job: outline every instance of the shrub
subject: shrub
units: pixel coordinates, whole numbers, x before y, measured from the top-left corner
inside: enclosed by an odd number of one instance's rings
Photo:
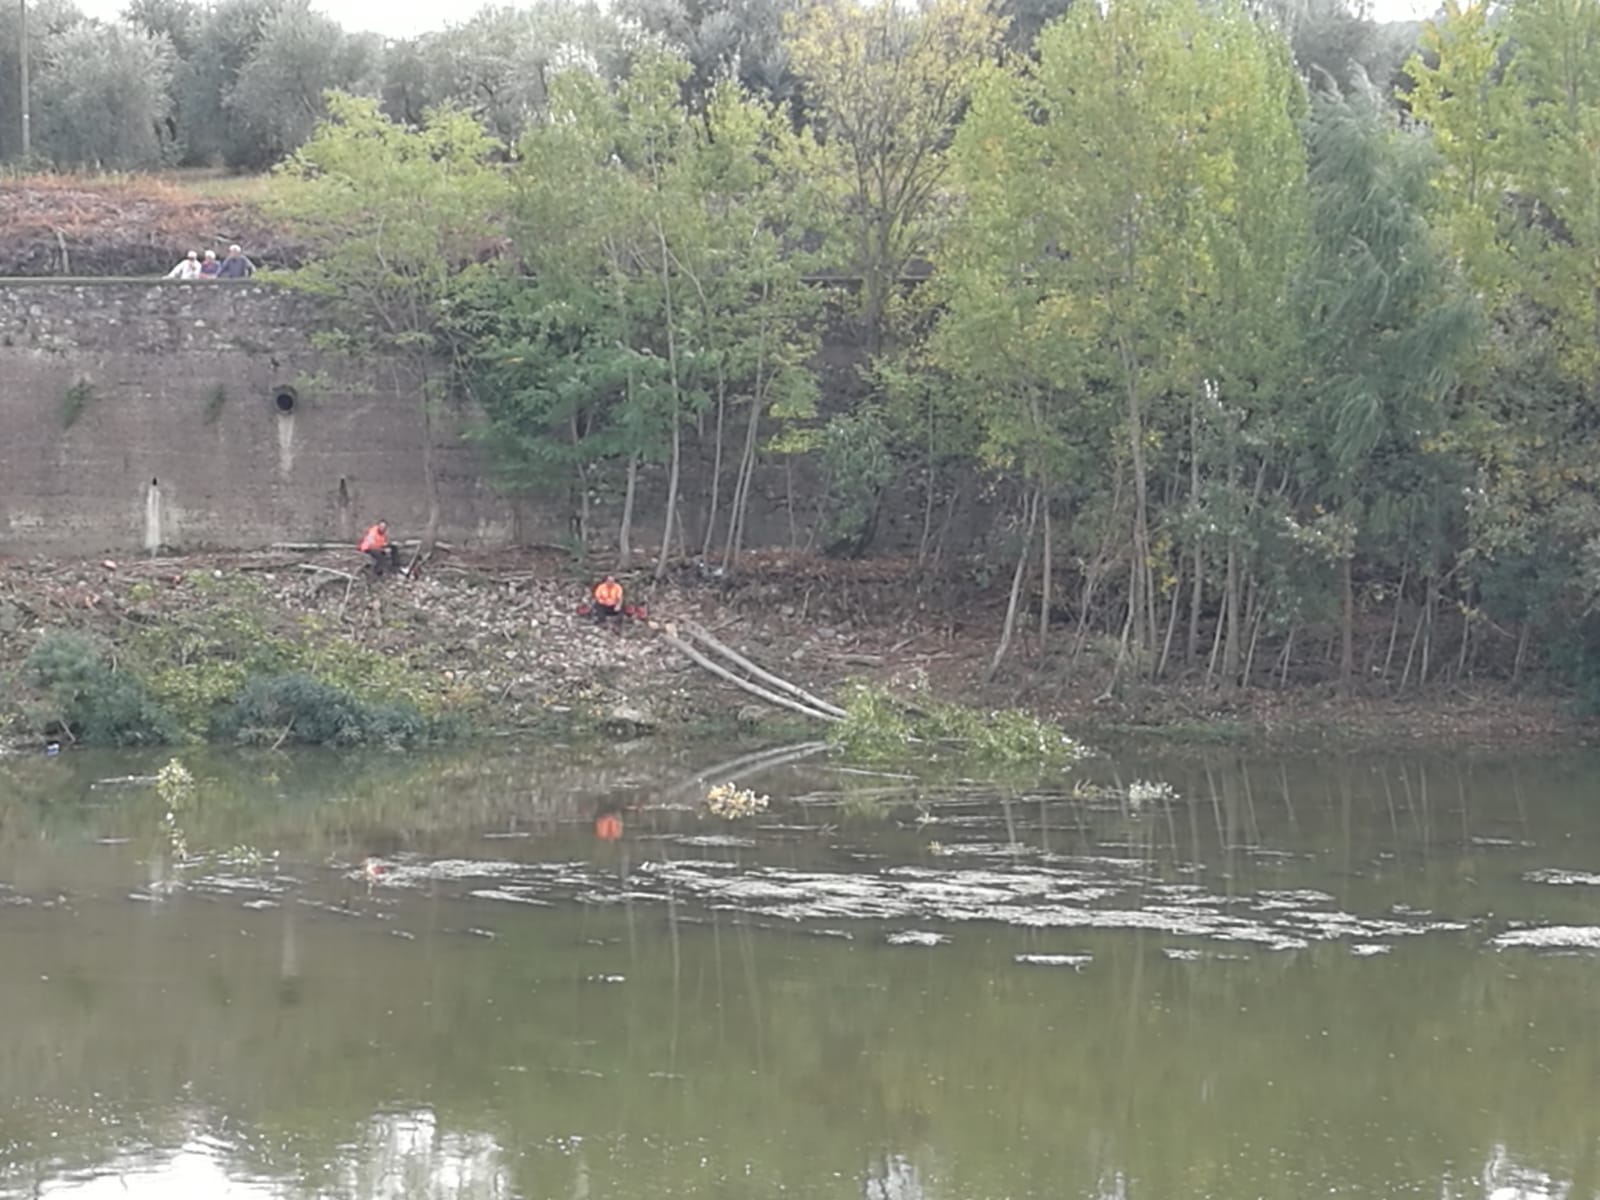
[[[857,686],[846,703],[846,719],[834,728],[833,741],[849,755],[862,759],[899,760],[947,749],[958,759],[992,767],[1023,766],[1069,766],[1091,752],[1062,732],[1058,727],[1019,710],[982,710],[921,697],[911,705],[881,687]]]
[[[225,730],[241,742],[275,744],[284,741],[318,744],[355,744],[362,740],[362,727],[355,702],[346,692],[302,673],[251,678],[222,722]]]
[[[412,744],[428,740],[434,731],[429,721],[415,706],[405,701],[367,703],[344,689],[300,672],[251,679],[219,725],[218,732],[245,743],[274,745],[288,743],[349,746],[367,743]]]
[[[117,671],[105,662],[99,645],[87,636],[66,632],[47,633],[26,661],[25,671],[29,683],[44,694],[54,718],[84,744],[117,746],[168,743],[176,738],[178,730],[170,715],[150,695],[141,680],[127,672]]]

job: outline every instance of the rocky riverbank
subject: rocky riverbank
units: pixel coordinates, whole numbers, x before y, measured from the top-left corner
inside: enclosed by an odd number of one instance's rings
[[[370,580],[354,550],[336,549],[111,561],[0,561],[0,736],[18,745],[60,735],[61,687],[46,688],[28,662],[48,636],[67,634],[94,647],[104,670],[137,676],[152,702],[170,713],[178,737],[203,737],[219,711],[247,689],[255,672],[310,677],[382,705],[397,704],[452,721],[454,733],[510,733],[576,725],[634,732],[728,724],[787,725],[804,719],[762,702],[689,662],[653,626],[695,623],[766,668],[818,694],[838,698],[852,679],[992,708],[1019,707],[1060,722],[1079,735],[1134,730],[1212,741],[1278,737],[1305,740],[1496,742],[1581,739],[1589,729],[1558,696],[1515,694],[1496,686],[1401,697],[1340,696],[1328,685],[1222,692],[1179,684],[1109,688],[1110,670],[1091,656],[1045,655],[1026,641],[991,685],[982,683],[1004,597],[920,584],[913,565],[886,559],[845,563],[782,555],[752,556],[736,583],[688,568],[659,584],[625,575],[630,599],[646,602],[650,621],[603,629],[578,613],[589,576],[564,555],[437,555],[411,579]]]

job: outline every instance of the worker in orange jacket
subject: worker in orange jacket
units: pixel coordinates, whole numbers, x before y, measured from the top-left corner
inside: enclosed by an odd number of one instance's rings
[[[597,618],[619,617],[623,615],[623,589],[613,576],[608,574],[594,587],[592,595],[594,611]]]
[[[383,575],[386,562],[391,569],[398,571],[399,567],[397,548],[390,543],[388,536],[388,528],[386,520],[381,520],[367,529],[358,546],[358,550],[371,558],[375,573],[379,578]]]

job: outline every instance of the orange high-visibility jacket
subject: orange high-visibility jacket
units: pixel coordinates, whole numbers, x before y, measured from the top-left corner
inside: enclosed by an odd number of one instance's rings
[[[623,598],[623,590],[620,583],[603,581],[595,587],[593,594],[596,603],[606,607],[615,608],[620,606]]]
[[[388,547],[388,537],[376,524],[367,530],[358,547],[359,552],[369,552],[380,551]]]

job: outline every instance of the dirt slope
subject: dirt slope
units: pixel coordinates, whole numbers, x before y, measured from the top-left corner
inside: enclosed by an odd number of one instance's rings
[[[248,200],[235,196],[207,194],[151,177],[114,177],[32,176],[0,184],[0,277],[71,275],[76,277],[163,275],[188,249],[224,251],[231,242],[241,244],[258,264],[290,267],[298,262],[299,250],[279,234]]]

